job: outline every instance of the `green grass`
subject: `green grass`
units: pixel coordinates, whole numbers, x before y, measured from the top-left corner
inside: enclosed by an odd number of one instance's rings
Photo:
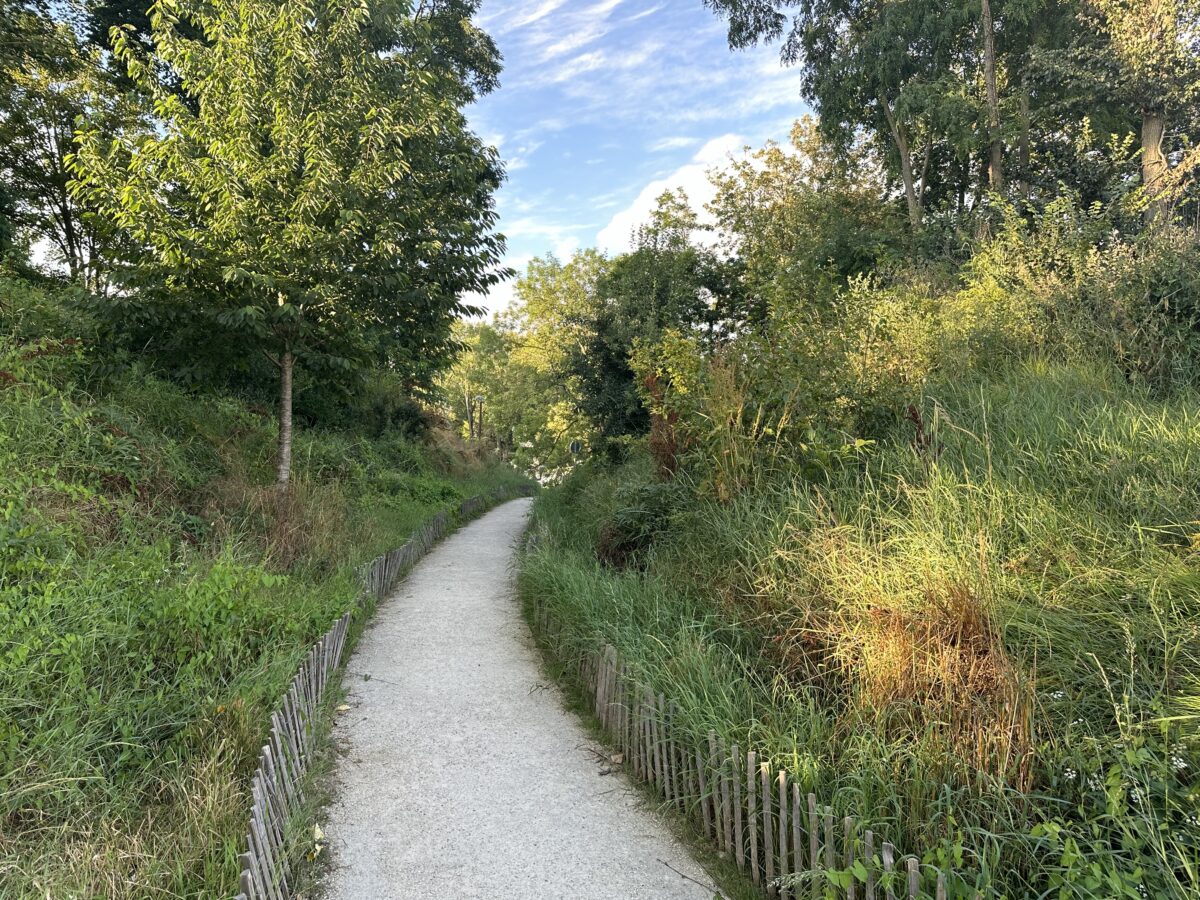
[[[248,784],[272,709],[310,644],[356,601],[358,566],[395,545],[435,512],[482,491],[523,480],[513,470],[470,457],[444,435],[425,445],[391,435],[370,440],[338,432],[301,431],[296,444],[297,481],[281,515],[271,487],[274,421],[229,398],[196,396],[134,369],[97,379],[95,362],[75,344],[0,340],[0,897],[225,897],[234,894],[249,802]]]
[[[525,561],[520,586],[553,604],[579,650],[609,640],[660,690],[678,701],[691,728],[759,747],[842,810],[868,818],[897,843],[1008,897],[1200,897],[1200,757],[1196,715],[1200,705],[1200,487],[1194,469],[1200,446],[1200,394],[1189,388],[1158,397],[1099,364],[1032,360],[987,377],[973,375],[928,388],[920,408],[938,450],[914,450],[915,425],[904,421],[858,462],[815,484],[779,469],[727,504],[699,498],[685,481],[658,485],[640,458],[618,470],[590,467],[536,505],[545,538]],[[619,572],[596,563],[596,547],[611,545],[614,532],[630,540],[636,564]]]

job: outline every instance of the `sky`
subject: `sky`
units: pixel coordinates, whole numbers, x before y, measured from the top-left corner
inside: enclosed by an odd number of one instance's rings
[[[498,196],[499,229],[508,239],[507,265],[522,272],[531,258],[551,252],[564,259],[579,248],[595,246],[612,255],[628,248],[631,231],[648,216],[656,197],[668,188],[684,187],[697,210],[712,197],[705,173],[748,146],[760,146],[769,138],[785,140],[793,121],[805,112],[797,70],[782,68],[775,46],[732,52],[726,44],[725,23],[696,0],[484,0],[477,23],[495,38],[506,61],[499,88],[467,110],[475,131],[500,150],[509,175]],[[494,312],[509,305],[515,281],[511,279],[477,302]]]

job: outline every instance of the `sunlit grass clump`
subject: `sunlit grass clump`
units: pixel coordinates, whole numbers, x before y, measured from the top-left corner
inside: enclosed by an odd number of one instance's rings
[[[698,499],[685,483],[659,484],[640,462],[614,472],[587,471],[541,507],[542,526],[553,537],[527,560],[522,585],[561,604],[581,643],[611,639],[685,709],[693,727],[764,747],[840,808],[872,821],[931,863],[945,862],[1008,895],[1195,897],[1200,889],[1197,713],[1200,707],[1200,492],[1195,469],[1200,443],[1200,393],[1183,388],[1157,396],[1103,365],[1032,359],[993,375],[930,384],[920,405],[859,461],[815,482],[778,470],[726,504]],[[629,546],[623,571],[597,564],[594,543],[611,548],[615,527]]]

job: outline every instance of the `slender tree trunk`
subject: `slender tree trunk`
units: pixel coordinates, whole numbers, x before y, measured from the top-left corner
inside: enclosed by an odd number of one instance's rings
[[[294,358],[291,350],[285,350],[280,359],[280,374],[279,441],[278,454],[277,487],[281,492],[286,490],[290,482],[292,449],[293,425],[292,412]]]
[[[1163,192],[1165,179],[1168,172],[1168,164],[1163,149],[1163,144],[1166,128],[1164,108],[1160,107],[1143,108],[1141,133],[1142,149],[1142,178],[1147,198],[1147,206],[1144,213],[1144,221],[1147,226],[1165,220],[1168,212],[1168,202]]]
[[[931,136],[927,141],[923,155],[922,165],[920,179],[920,188],[917,194],[919,209],[923,211],[933,147],[933,141]]]
[[[901,129],[889,104],[883,97],[879,97],[878,101],[885,114],[890,131],[897,148],[900,164],[901,175],[911,224],[914,230],[921,229],[923,222],[922,205],[916,191],[912,168],[912,161],[909,145],[906,137]]]
[[[996,71],[994,32],[994,24],[989,0],[981,0],[984,55],[984,73],[987,97],[989,132],[989,179],[991,188],[998,193],[1004,191],[1004,175],[1003,171],[1004,149],[1000,134],[1000,118]]]
[[[1022,85],[1019,97],[1020,134],[1018,146],[1018,163],[1021,175],[1018,185],[1018,189],[1022,197],[1028,200],[1031,193],[1028,177],[1031,158],[1030,137],[1030,100],[1028,86]]]

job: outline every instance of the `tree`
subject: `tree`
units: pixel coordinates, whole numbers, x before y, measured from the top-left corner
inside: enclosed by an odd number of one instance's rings
[[[444,403],[449,413],[471,439],[478,439],[495,445],[526,470],[543,479],[553,479],[572,463],[571,441],[585,436],[585,428],[562,374],[537,368],[538,355],[524,353],[534,336],[517,328],[514,317],[502,316],[489,323],[461,323],[457,331],[464,348],[453,367],[444,374],[440,383]],[[481,396],[486,413],[481,424],[477,400]]]
[[[1195,0],[1094,0],[1102,29],[1118,67],[1115,81],[1111,86],[1140,114],[1141,173],[1146,206],[1145,217],[1147,224],[1167,219],[1171,193],[1168,189],[1168,175],[1170,168],[1164,146],[1169,130],[1169,119],[1200,99],[1200,3]],[[1193,154],[1186,163],[1190,169],[1200,163],[1200,158]]]
[[[153,133],[106,142],[93,126],[84,130],[74,164],[77,194],[94,203],[143,250],[138,271],[176,289],[177,302],[197,305],[221,327],[237,334],[278,368],[280,426],[277,483],[283,489],[290,479],[293,382],[297,364],[320,359],[345,367],[373,358],[412,361],[426,352],[448,362],[452,342],[449,329],[467,291],[484,290],[504,273],[495,270],[504,242],[491,231],[495,218],[491,197],[501,175],[497,160],[468,129],[458,105],[468,94],[458,70],[444,64],[444,48],[429,40],[430,26],[405,2],[365,4],[348,0],[159,0],[152,16],[153,57],[144,58],[125,29],[117,33],[113,48],[139,89],[152,98],[161,123]]]
[[[668,328],[694,335],[709,352],[725,342],[752,318],[742,286],[740,261],[723,259],[712,250],[697,245],[693,238],[700,227],[683,191],[662,194],[648,224],[634,232],[634,250],[614,260],[596,286],[597,303],[582,332],[585,338],[572,352],[569,370],[579,385],[579,407],[610,450],[618,447],[621,437],[645,434],[652,422],[643,402],[630,356],[638,345],[654,346]]]
[[[564,375],[569,359],[587,338],[587,325],[599,307],[598,284],[610,267],[610,260],[593,248],[576,252],[567,262],[561,262],[551,254],[531,260],[516,286],[517,303],[511,313],[512,327],[527,336],[517,352],[520,358],[542,372]]]
[[[826,137],[846,147],[861,129],[866,128],[890,151],[884,157],[898,176],[912,229],[921,228],[937,155],[970,153],[975,142],[976,102],[961,87],[974,19],[969,10],[952,0],[705,0],[706,5],[729,19],[729,42],[735,49],[782,38],[781,57],[785,64],[802,63],[804,95],[815,105]],[[783,10],[797,10],[790,19]]]
[[[114,90],[99,70],[95,55],[80,45],[71,26],[45,20],[38,53],[22,55],[19,65],[7,71],[7,94],[0,110],[0,143],[6,148],[3,170],[13,204],[13,222],[33,240],[48,240],[58,261],[64,264],[71,279],[95,293],[103,290],[107,267],[102,257],[111,237],[103,222],[92,216],[70,189],[71,175],[68,160],[75,149],[76,122],[86,117],[94,129],[110,137],[124,130],[144,128],[144,119],[136,103]]]
[[[745,271],[745,289],[752,322],[764,318],[770,310],[796,303],[814,305],[829,301],[851,277],[872,271],[880,263],[898,255],[904,242],[904,224],[893,206],[884,203],[888,183],[879,158],[868,141],[859,140],[842,149],[823,139],[817,124],[810,116],[794,124],[789,147],[768,142],[767,146],[712,176],[717,192],[711,207],[729,255],[740,259]]]
[[[992,189],[997,192],[1003,192],[1005,187],[1004,172],[1004,146],[1000,131],[1000,107],[996,67],[995,26],[990,0],[981,0],[981,25],[984,81],[987,101],[989,170],[989,178]]]
[[[48,3],[44,0],[0,0],[0,87],[7,85],[12,73],[28,60],[43,62],[47,59],[53,39]]]

